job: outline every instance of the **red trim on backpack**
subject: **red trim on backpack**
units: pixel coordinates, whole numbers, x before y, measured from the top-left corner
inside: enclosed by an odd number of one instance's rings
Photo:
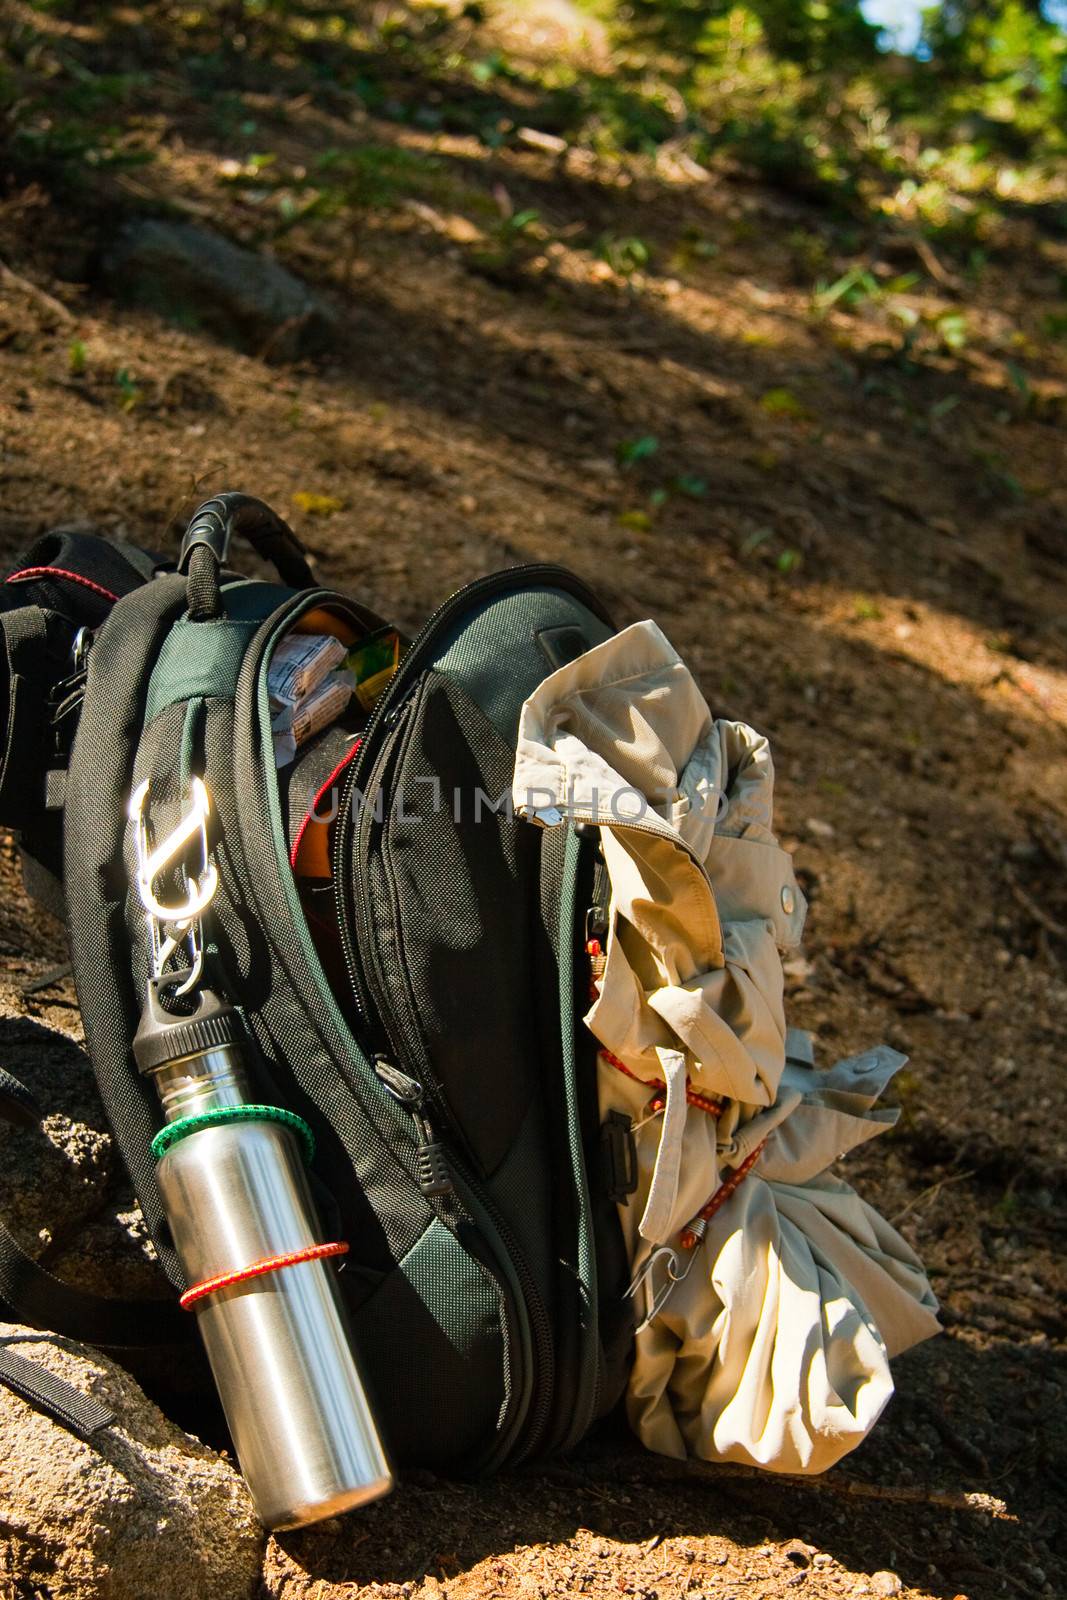
[[[316,818],[318,804],[324,795],[358,751],[362,742],[362,738],[356,738],[349,749],[320,787],[314,796],[296,834],[290,853],[290,864],[292,871],[296,870],[298,854],[305,832],[313,819],[321,820]]]
[[[69,570],[51,566],[38,566],[23,569],[9,576],[5,581],[9,583],[21,582],[44,576],[50,576],[79,584],[112,603],[118,602],[119,596],[92,580],[78,573]]]

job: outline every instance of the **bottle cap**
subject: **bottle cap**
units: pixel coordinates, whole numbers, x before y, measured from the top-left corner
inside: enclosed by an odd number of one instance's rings
[[[212,990],[206,988],[198,993],[195,1010],[185,1016],[167,1012],[160,999],[158,981],[153,979],[148,984],[145,1007],[133,1043],[133,1052],[139,1071],[148,1074],[175,1060],[241,1042],[241,1028],[238,1013]]]

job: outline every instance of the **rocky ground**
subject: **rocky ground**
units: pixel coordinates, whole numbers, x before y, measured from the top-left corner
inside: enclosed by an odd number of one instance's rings
[[[1026,219],[974,286],[941,266],[909,292],[928,328],[966,303],[967,348],[931,342],[900,360],[878,305],[812,307],[808,256],[840,246],[810,202],[724,174],[665,173],[536,146],[493,153],[461,134],[421,133],[363,116],[359,137],[434,160],[430,187],[348,225],[294,233],[278,250],[288,281],[227,253],[254,242],[259,196],[244,136],[220,132],[161,81],[169,134],[159,159],[96,221],[29,182],[10,189],[0,208],[0,542],[4,559],[54,523],[80,523],[171,549],[193,504],[222,486],[251,489],[292,518],[324,578],[410,625],[466,578],[526,558],[562,559],[597,585],[622,623],[653,615],[694,666],[713,705],[765,729],[776,751],[780,822],[812,904],[804,952],[788,966],[791,1016],[833,1057],[885,1038],[912,1057],[894,1090],[903,1112],[897,1130],[850,1158],[846,1174],[922,1252],[944,1309],[945,1333],[898,1363],[898,1395],[870,1441],[825,1479],[804,1483],[655,1461],[609,1426],[570,1459],[477,1487],[412,1474],[387,1504],[259,1549],[238,1483],[223,1460],[186,1440],[98,1361],[81,1380],[121,1395],[127,1430],[102,1461],[1,1392],[0,1595],[283,1597],[704,1596],[712,1600],[895,1595],[940,1600],[1067,1594],[1061,1520],[1067,1476],[1067,1367],[1064,1362],[1064,1022],[1067,985],[1067,580],[1064,559],[1065,364],[1061,350],[1028,351],[1026,395],[1009,368],[1067,268],[1065,247]],[[63,956],[61,932],[24,899],[10,844],[2,856],[0,1058],[49,1108],[43,1137],[1,1129],[6,1220],[52,1271],[96,1289],[156,1281],[79,1045],[77,1005],[67,981],[36,985]],[[255,103],[250,112],[292,172],[347,135],[337,106]],[[590,233],[645,241],[657,266],[623,271],[584,243]],[[536,209],[520,247],[498,219]],[[146,1483],[161,1531],[156,1548],[144,1533]],[[166,1495],[153,1474],[182,1463]]]

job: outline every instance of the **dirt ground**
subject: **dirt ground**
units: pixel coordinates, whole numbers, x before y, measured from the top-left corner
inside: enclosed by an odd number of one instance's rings
[[[340,1523],[270,1541],[262,1588],[269,1600],[573,1595],[739,1600],[898,1594],[940,1600],[1066,1595],[1067,1369],[1064,1360],[1064,1054],[1067,993],[1067,595],[1064,371],[1046,367],[1043,404],[1021,406],[989,352],[1039,304],[1055,264],[1027,238],[969,294],[967,358],[891,365],[862,313],[815,316],[784,239],[821,228],[802,202],[727,176],[662,180],[534,151],[489,155],[460,136],[432,136],[445,167],[551,219],[553,244],[504,270],[473,269],[468,222],[440,199],[369,215],[355,239],[291,246],[286,263],[331,297],[342,321],[335,347],[313,362],[277,365],[115,304],[92,284],[92,241],[39,190],[13,192],[0,214],[0,552],[5,560],[54,523],[83,523],[169,549],[194,503],[220,487],[244,487],[275,504],[307,540],[322,577],[408,625],[476,573],[530,558],[565,561],[598,587],[622,624],[652,615],[693,665],[713,706],[766,730],[775,750],[779,821],[812,904],[802,959],[789,963],[791,1020],[816,1032],[824,1060],[885,1039],[912,1058],[896,1085],[900,1126],[848,1160],[846,1175],[921,1251],[943,1306],[944,1334],[899,1362],[897,1396],[871,1439],[827,1478],[805,1483],[655,1461],[609,1425],[569,1459],[476,1487],[411,1474],[392,1501]],[[20,992],[60,956],[57,934],[20,896],[7,852],[0,926],[6,1014],[25,1055],[68,1048],[54,1034],[76,1030],[69,989]],[[240,239],[250,201],[209,181],[220,154],[191,109],[165,178],[188,212]],[[575,221],[652,241],[665,270],[626,277],[565,241]],[[325,111],[285,123],[287,160],[335,138]],[[105,1186],[92,1228],[107,1231],[124,1205],[117,1182]],[[84,1245],[47,1241],[46,1259],[76,1263]],[[116,394],[115,371],[133,375],[135,404]]]

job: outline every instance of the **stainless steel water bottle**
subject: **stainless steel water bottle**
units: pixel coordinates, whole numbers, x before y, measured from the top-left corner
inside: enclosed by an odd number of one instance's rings
[[[190,1287],[182,1301],[194,1309],[240,1465],[263,1523],[270,1529],[294,1528],[375,1500],[392,1488],[391,1472],[358,1371],[331,1256],[344,1252],[343,1242],[324,1243],[305,1173],[302,1146],[312,1135],[300,1118],[281,1108],[251,1105],[237,1014],[209,990],[200,991],[194,1013],[180,1018],[164,1010],[153,981],[133,1048],[139,1068],[154,1079],[167,1120],[155,1143],[159,1186],[176,1249]]]

